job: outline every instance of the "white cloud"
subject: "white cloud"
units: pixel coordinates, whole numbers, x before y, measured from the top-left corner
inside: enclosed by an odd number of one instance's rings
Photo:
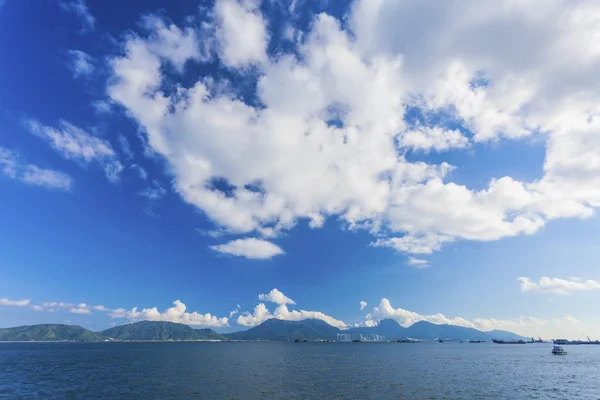
[[[221,253],[226,254],[245,257],[251,259],[269,259],[277,255],[284,254],[284,251],[278,246],[268,241],[255,238],[246,238],[242,239],[237,239],[221,245],[211,246],[211,249]]]
[[[100,311],[108,311],[108,308],[107,308],[102,305],[96,305],[91,307],[93,310]]]
[[[268,227],[278,232],[292,228],[302,218],[316,228],[333,215],[353,229],[366,228],[378,235],[374,245],[392,247],[401,252],[428,254],[456,240],[490,241],[539,231],[552,218],[590,217],[600,202],[600,106],[600,91],[595,82],[600,68],[600,47],[588,39],[599,34],[599,3],[544,0],[543,7],[534,2],[505,0],[495,2],[477,1],[468,5],[454,0],[433,7],[427,2],[356,0],[343,25],[328,14],[319,14],[293,52],[270,58],[264,52],[268,38],[264,19],[253,1],[219,0],[214,8],[219,56],[228,66],[242,74],[250,64],[260,64],[256,102],[244,103],[236,84],[213,77],[182,86],[174,93],[165,92],[163,83],[178,78],[164,75],[161,66],[167,62],[180,68],[189,60],[202,60],[202,46],[190,46],[192,32],[157,22],[146,26],[148,38],[128,35],[124,55],[114,58],[108,90],[111,100],[123,106],[139,126],[153,152],[164,157],[174,178],[174,188],[185,201],[202,210],[218,227],[241,233],[259,232]],[[404,155],[409,150],[448,150],[468,147],[468,143],[499,143],[530,136],[546,140],[546,156],[541,176],[526,182],[508,176],[490,177],[487,184],[475,189],[452,181],[452,165],[408,161]],[[442,115],[415,125],[404,120],[406,108],[419,108],[424,115]],[[216,178],[230,186],[226,193],[214,184]]]
[[[430,151],[430,150],[443,151],[453,149],[461,149],[469,147],[469,140],[458,130],[451,130],[438,127],[421,127],[421,128],[404,132],[400,139],[403,146],[417,150]]]
[[[407,262],[411,267],[416,268],[424,268],[429,267],[429,262],[426,260],[415,258],[410,256]]]
[[[94,31],[95,27],[95,19],[90,12],[85,0],[74,0],[70,1],[63,1],[59,3],[62,9],[74,14],[81,20],[82,26],[81,32],[84,33]]]
[[[146,170],[144,168],[137,164],[133,164],[129,167],[132,169],[137,171],[139,175],[142,180],[146,180],[148,179],[148,175]]]
[[[64,173],[58,171],[40,168],[32,164],[28,164],[21,159],[18,154],[0,146],[0,173],[11,179],[17,180],[30,185],[46,187],[46,188],[70,191],[72,184],[72,180],[70,176]]]
[[[260,4],[254,0],[217,0],[214,9],[217,21],[217,36],[219,56],[226,65],[234,68],[243,67],[249,64],[260,63],[266,60],[266,50],[269,38],[264,20],[258,8]]]
[[[274,287],[268,294],[259,294],[258,299],[262,301],[266,301],[275,303],[279,305],[290,304],[297,304],[293,300],[286,296],[280,291]]]
[[[277,306],[272,314],[263,303],[259,303],[255,308],[252,314],[248,312],[245,312],[238,316],[237,323],[240,325],[249,327],[258,325],[266,320],[274,318],[283,320],[298,321],[306,319],[320,319],[333,326],[340,328],[346,328],[347,324],[323,313],[318,311],[294,310],[289,310],[285,304]]]
[[[202,314],[195,312],[187,312],[187,307],[181,301],[176,300],[173,307],[169,308],[162,313],[155,307],[138,311],[137,306],[129,310],[121,308],[110,310],[109,316],[113,318],[125,318],[134,321],[144,320],[155,321],[165,321],[185,324],[188,325],[210,327],[221,327],[228,326],[228,317],[219,318],[208,313]]]
[[[432,234],[434,235],[426,235],[418,236],[408,235],[397,238],[379,239],[372,244],[373,246],[378,247],[382,246],[391,247],[400,252],[419,254],[430,254],[435,251],[439,250],[444,243],[453,241],[450,237]]]
[[[222,230],[210,230],[198,228],[195,228],[196,232],[204,236],[212,237],[213,238],[217,238],[221,237],[226,234],[226,232]]]
[[[87,77],[91,75],[95,71],[94,63],[94,59],[88,54],[82,51],[76,50],[70,50],[67,52],[69,59],[68,67],[72,71],[74,78]]]
[[[25,127],[33,134],[48,141],[53,148],[65,158],[88,164],[95,162],[101,165],[105,172],[107,178],[110,182],[114,183],[118,181],[123,167],[121,163],[117,160],[116,155],[109,142],[90,134],[82,129],[77,127],[66,121],[60,120],[58,128],[46,126],[33,119],[28,119],[24,121]]]
[[[360,301],[360,310],[362,310],[367,306],[367,302],[363,301]]]
[[[41,305],[45,308],[72,308],[76,306],[72,303],[60,302],[46,302]]]
[[[165,196],[166,190],[162,187],[158,181],[154,180],[150,186],[137,193],[138,195],[146,198],[149,200],[157,200]]]
[[[236,305],[236,308],[234,310],[230,311],[229,316],[230,319],[235,315],[239,313],[240,307],[239,305]]]
[[[97,115],[109,114],[112,110],[112,105],[110,102],[102,100],[96,100],[91,103],[92,106]]]
[[[16,300],[11,300],[7,298],[0,298],[0,306],[9,306],[24,307],[29,305],[30,303],[30,299]]]
[[[134,156],[133,152],[131,149],[129,142],[125,136],[121,135],[118,136],[118,141],[122,151],[125,156],[130,159]],[[133,169],[133,164],[132,167]]]
[[[69,311],[70,313],[75,314],[91,314],[91,312],[89,308],[82,307],[78,307],[76,308],[71,308]]]
[[[585,280],[578,278],[570,278],[570,280],[557,278],[542,277],[537,283],[526,277],[520,277],[516,279],[520,282],[521,292],[545,292],[554,293],[560,295],[567,295],[573,292],[600,289],[600,283],[593,280]]]
[[[44,308],[42,306],[36,305],[31,305],[30,308],[35,311],[44,311]]]
[[[514,319],[503,320],[491,318],[477,318],[470,320],[460,317],[447,317],[442,314],[424,315],[411,311],[400,308],[393,308],[389,300],[385,298],[382,298],[379,305],[373,308],[371,315],[367,320],[374,322],[389,318],[395,320],[402,326],[407,327],[419,321],[425,321],[436,324],[447,324],[478,329],[484,331],[488,331],[498,329],[514,331],[526,335],[531,336],[535,331],[535,327],[545,325],[549,321],[533,317],[526,318],[522,317]]]

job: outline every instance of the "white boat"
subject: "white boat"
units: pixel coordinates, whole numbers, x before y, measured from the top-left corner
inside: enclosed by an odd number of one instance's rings
[[[562,348],[562,347],[558,345],[554,345],[551,353],[555,355],[567,355],[567,351]]]

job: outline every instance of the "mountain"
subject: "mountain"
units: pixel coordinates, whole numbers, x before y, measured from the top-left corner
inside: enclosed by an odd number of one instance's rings
[[[217,333],[211,329],[201,329],[197,330],[183,324],[159,321],[143,321],[114,327],[99,333],[106,337],[121,340],[205,340],[209,339],[216,340],[226,340],[226,337]]]
[[[0,329],[0,341],[95,341],[104,340],[103,336],[97,333],[88,330],[78,326],[74,326],[59,324],[43,324],[41,325],[23,326],[11,328]]]
[[[384,337],[388,340],[405,338],[432,339],[489,340],[493,339],[508,340],[528,340],[530,339],[507,331],[499,330],[484,332],[476,329],[444,324],[439,325],[424,321],[418,322],[407,328],[400,326],[396,321],[389,319],[382,320],[377,326],[353,328],[343,332],[321,320],[309,319],[298,321],[287,321],[276,319],[270,319],[255,327],[247,330],[228,334],[220,334],[211,329],[195,329],[183,324],[158,321],[143,321],[114,327],[98,333],[76,326],[49,324],[0,329],[0,341],[99,341],[111,338],[121,340],[260,340],[284,341],[299,339],[313,340],[320,339],[336,339],[338,333],[345,332],[357,334],[376,334]]]
[[[408,337],[422,339],[436,339],[440,338],[470,340],[490,340],[489,335],[485,332],[480,331],[476,329],[452,325],[442,324],[435,324],[425,321],[419,321],[406,329],[406,333]]]
[[[425,321],[421,321],[414,324],[407,328],[400,326],[396,321],[389,319],[381,320],[377,326],[371,327],[350,328],[347,332],[351,333],[374,334],[385,336],[386,340],[409,338],[422,339],[437,339],[482,340],[500,339],[501,340],[528,340],[530,339],[507,331],[497,330],[486,332],[472,328],[443,324],[435,324]]]
[[[486,332],[490,337],[491,339],[516,341],[517,340],[521,340],[528,341],[532,338],[526,337],[524,337],[514,333],[508,331],[500,330],[494,330],[492,331]]]
[[[300,321],[288,321],[276,319],[270,319],[255,327],[244,331],[228,334],[227,337],[234,340],[263,340],[282,341],[300,339],[312,340],[319,339],[329,339],[336,340],[337,334],[341,332],[338,328],[332,326],[321,320],[313,319],[307,319]]]
[[[198,335],[198,339],[205,340],[227,340],[228,338],[224,335],[218,333],[212,329],[196,329],[197,335]]]
[[[380,336],[384,336],[386,340],[399,339],[407,337],[406,330],[408,330],[397,323],[397,322],[391,319],[385,319],[381,320],[377,326],[369,327],[364,327],[352,328],[346,331],[349,333],[366,334],[375,334]]]

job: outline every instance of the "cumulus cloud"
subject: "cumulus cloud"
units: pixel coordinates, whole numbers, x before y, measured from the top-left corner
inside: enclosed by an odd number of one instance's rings
[[[56,128],[43,125],[39,121],[32,119],[27,119],[23,121],[25,127],[33,134],[49,142],[54,149],[65,158],[79,162],[83,164],[97,163],[102,167],[108,180],[113,183],[118,181],[123,167],[116,155],[109,142],[97,137],[74,125],[64,120],[59,121],[59,126]]]
[[[269,38],[264,20],[259,10],[260,2],[253,0],[217,0],[214,8],[217,24],[216,34],[218,45],[218,51],[221,59],[227,66],[236,68],[245,66],[254,63],[259,63],[266,60],[266,50]]]
[[[63,1],[59,3],[62,9],[75,15],[79,18],[82,24],[81,32],[84,33],[94,31],[95,27],[95,18],[90,12],[85,0],[74,0],[70,1]]]
[[[516,279],[520,282],[521,292],[541,292],[554,293],[560,295],[567,295],[573,292],[600,289],[600,283],[593,280],[585,280],[578,278],[565,279],[544,277],[540,278],[539,282],[535,282],[527,277],[520,277]]]
[[[13,300],[6,298],[0,298],[0,306],[7,306],[24,307],[29,305],[30,303],[30,299],[17,300]]]
[[[291,229],[302,218],[316,228],[332,215],[354,228],[366,228],[378,235],[374,245],[391,247],[403,253],[429,254],[456,240],[489,241],[538,231],[552,218],[590,217],[600,202],[600,151],[598,107],[600,94],[595,82],[600,63],[600,51],[587,39],[597,34],[600,6],[592,2],[546,1],[543,14],[536,3],[508,1],[463,3],[453,0],[432,6],[433,2],[355,0],[344,24],[326,14],[318,15],[294,51],[271,58],[265,52],[269,39],[264,18],[254,1],[218,0],[213,11],[219,59],[229,67],[243,74],[249,65],[259,65],[256,81],[256,98],[245,102],[239,94],[245,90],[217,76],[180,86],[176,92],[166,92],[164,83],[179,79],[177,75],[163,73],[165,64],[180,70],[185,62],[202,60],[202,46],[191,46],[195,34],[155,18],[140,35],[127,35],[123,54],[112,58],[108,92],[113,102],[120,104],[139,125],[152,151],[164,157],[174,175],[174,188],[184,200],[202,210],[217,226],[241,233]],[[407,150],[427,151],[461,150],[475,143],[499,142],[532,136],[545,132],[546,154],[541,177],[525,182],[508,176],[490,177],[487,184],[475,189],[452,181],[451,165],[410,161],[405,156]],[[411,122],[406,109],[416,109],[428,118]]]
[[[130,310],[122,308],[114,309],[109,311],[110,318],[125,318],[134,321],[144,320],[155,321],[165,321],[185,324],[188,325],[210,327],[221,327],[228,326],[228,317],[219,318],[209,313],[203,314],[196,312],[186,312],[187,308],[185,304],[178,300],[173,302],[174,306],[161,313],[156,307],[139,310],[136,306]]]
[[[360,301],[360,310],[362,310],[367,306],[367,302],[363,301]]]
[[[448,317],[442,314],[434,314],[426,315],[400,308],[394,308],[388,299],[382,298],[379,305],[373,308],[372,313],[367,314],[364,321],[356,326],[376,326],[381,319],[392,319],[396,321],[401,325],[407,327],[419,321],[425,321],[436,324],[446,324],[472,328],[484,331],[489,331],[498,329],[503,330],[507,330],[529,336],[538,335],[539,328],[553,326],[553,332],[565,335],[572,335],[573,333],[568,328],[579,323],[577,319],[569,315],[551,320],[529,316],[530,317],[521,316],[511,319],[482,318],[468,319],[460,317]]]
[[[318,311],[294,310],[289,310],[285,304],[280,305],[273,310],[272,314],[264,304],[265,303],[259,303],[254,309],[253,313],[245,312],[238,316],[237,321],[239,325],[250,327],[258,325],[266,320],[274,318],[282,320],[298,321],[306,319],[320,319],[333,326],[340,328],[346,328],[347,324],[323,313]]]
[[[420,259],[412,257],[409,257],[408,262],[407,260],[408,265],[414,268],[425,268],[429,266],[429,264],[427,260]]]
[[[259,294],[258,299],[262,301],[267,301],[275,303],[279,305],[290,304],[297,304],[293,300],[286,296],[280,291],[274,287],[268,294]]]
[[[44,308],[42,306],[38,305],[31,305],[30,308],[35,311],[44,311]]]
[[[16,153],[0,146],[0,173],[8,178],[22,182],[29,185],[46,187],[46,188],[70,191],[72,186],[72,180],[70,176],[62,172],[41,168],[32,164],[27,163]]]
[[[254,309],[252,313],[246,311],[239,315],[236,322],[240,325],[249,327],[258,325],[267,320],[274,318],[284,320],[297,321],[305,319],[319,319],[324,321],[333,326],[340,328],[344,328],[348,326],[342,321],[338,320],[319,311],[293,310],[288,309],[287,304],[296,304],[293,300],[286,296],[280,290],[274,289],[267,294],[259,294],[259,300],[272,302],[278,304],[272,313],[263,303],[259,303]]]
[[[88,54],[82,51],[78,50],[69,50],[67,54],[69,58],[68,67],[72,71],[74,78],[87,77],[91,75],[95,71],[94,63],[94,59]]]
[[[224,244],[211,246],[212,249],[220,253],[243,257],[251,259],[269,259],[277,255],[284,254],[284,251],[278,246],[268,241],[255,238],[245,238],[243,239],[237,239]]]

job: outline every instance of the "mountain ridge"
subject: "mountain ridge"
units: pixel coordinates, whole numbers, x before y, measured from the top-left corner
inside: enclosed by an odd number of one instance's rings
[[[335,340],[338,333],[349,333],[358,336],[362,334],[372,334],[383,336],[388,340],[411,338],[427,340],[440,339],[469,340],[528,340],[530,339],[508,331],[496,330],[484,332],[473,328],[442,324],[438,325],[425,321],[420,321],[408,327],[403,327],[394,320],[388,319],[381,320],[378,325],[371,327],[354,327],[346,330],[342,330],[318,319],[306,319],[298,321],[288,321],[273,318],[247,330],[224,334],[218,333],[212,329],[196,329],[184,324],[162,321],[141,321],[118,326],[98,332],[94,332],[75,325],[51,324],[31,325],[0,329],[0,341],[95,341],[118,340],[129,341],[150,340],[264,340],[268,341],[313,340]]]

